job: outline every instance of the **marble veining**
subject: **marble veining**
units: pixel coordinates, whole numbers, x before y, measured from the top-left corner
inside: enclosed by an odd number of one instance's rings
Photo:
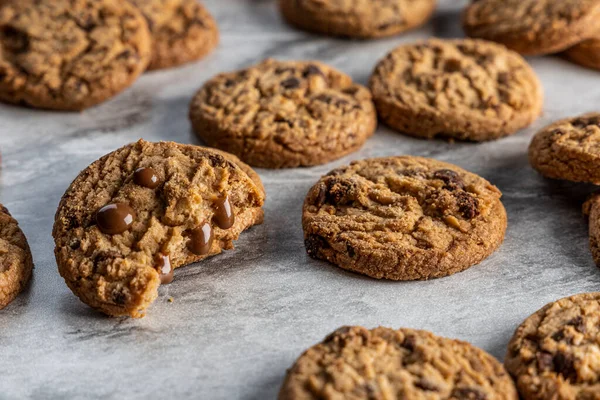
[[[274,0],[205,0],[206,5],[219,21],[222,37],[219,49],[203,61],[177,69],[146,74],[126,93],[105,104],[82,113],[55,113],[0,105],[0,149],[2,156],[0,199],[20,221],[32,247],[36,267],[31,287],[0,314],[0,399],[274,399],[286,370],[303,350],[343,324],[421,328],[474,343],[502,359],[512,332],[525,317],[549,301],[568,295],[599,289],[600,275],[588,250],[587,226],[579,208],[592,187],[542,179],[527,164],[527,146],[534,131],[556,119],[594,110],[600,100],[599,73],[570,64],[558,57],[530,58],[546,90],[544,114],[532,127],[496,142],[473,144],[418,140],[397,134],[382,126],[361,151],[327,165],[306,169],[274,171],[259,170],[268,191],[265,223],[244,234],[234,249],[210,260],[178,270],[173,284],[161,288],[159,298],[142,320],[105,318],[78,301],[60,278],[55,264],[51,234],[54,213],[60,197],[77,173],[102,155],[138,138],[196,143],[187,118],[189,100],[204,81],[219,72],[244,67],[268,57],[322,60],[352,75],[357,82],[365,83],[376,61],[396,45],[432,36],[460,37],[459,11],[464,2],[443,0],[433,21],[419,30],[393,38],[366,42],[329,39],[295,31],[280,22]],[[357,158],[403,154],[421,155],[455,163],[487,178],[503,191],[510,224],[504,246],[485,262],[460,274],[434,281],[405,283],[378,281],[345,272],[305,256],[300,221],[301,204],[308,189],[323,173]]]

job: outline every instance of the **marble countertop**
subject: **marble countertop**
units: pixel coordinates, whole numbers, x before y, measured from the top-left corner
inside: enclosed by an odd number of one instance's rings
[[[31,287],[0,314],[0,399],[123,399],[146,398],[209,399],[274,399],[287,369],[301,352],[341,325],[413,327],[469,341],[502,359],[508,341],[519,322],[546,303],[564,296],[599,289],[600,271],[594,265],[588,247],[587,226],[579,208],[592,187],[542,179],[527,165],[527,146],[534,131],[556,119],[595,110],[600,101],[600,73],[580,68],[554,56],[530,59],[546,90],[544,114],[531,128],[499,141],[477,144],[419,140],[397,134],[382,126],[361,151],[327,165],[306,169],[274,171],[259,170],[268,191],[265,223],[242,235],[235,250],[177,271],[175,283],[161,288],[159,297],[144,319],[110,319],[89,309],[70,292],[56,270],[51,234],[54,212],[61,196],[77,173],[102,155],[138,138],[196,143],[187,118],[189,100],[204,81],[219,72],[244,67],[268,57],[322,60],[352,75],[354,79],[365,84],[376,61],[396,45],[432,36],[460,37],[459,16],[460,1],[444,0],[433,22],[418,30],[395,38],[365,42],[328,39],[292,30],[280,21],[274,0],[205,0],[206,5],[219,21],[223,39],[218,50],[201,62],[178,69],[146,74],[128,91],[109,102],[80,114],[48,112],[0,105],[0,146],[3,162],[0,180],[0,199],[19,220],[29,240],[36,264]],[[502,190],[510,222],[504,245],[486,261],[462,273],[430,282],[388,282],[369,279],[306,257],[299,216],[306,191],[324,172],[358,158],[402,154],[421,155],[455,163],[488,179]]]

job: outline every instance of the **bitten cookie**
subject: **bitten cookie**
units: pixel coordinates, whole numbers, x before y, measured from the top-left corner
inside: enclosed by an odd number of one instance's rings
[[[50,1],[22,0],[5,0],[0,7],[0,99],[6,102],[41,108],[63,110],[81,110],[105,101],[130,86],[145,69],[150,59],[150,35],[145,19],[135,7],[125,1],[113,0],[56,0]]]
[[[435,11],[436,0],[390,0],[386,1],[356,0],[332,1],[310,0],[279,0],[280,9],[283,16],[290,24],[307,31],[351,38],[373,38],[394,35],[412,29],[425,23]]]
[[[361,85],[354,84],[350,77],[326,65],[316,62],[277,61],[269,59],[255,66],[236,72],[221,74],[208,81],[193,99],[190,109],[190,117],[195,133],[210,146],[222,149],[234,154],[252,166],[268,168],[285,168],[323,164],[358,150],[373,133],[378,122],[369,91]]]
[[[479,0],[472,2],[465,10],[463,16],[463,27],[468,36],[491,40],[501,43],[522,54],[535,55],[555,53],[566,49],[584,40],[597,35],[596,21],[600,16],[600,3],[596,0]]]
[[[500,45],[480,40],[441,40],[435,39],[415,44],[399,46],[378,63],[370,80],[370,86],[379,116],[389,126],[403,133],[418,137],[429,138],[440,137],[476,141],[490,140],[509,135],[527,126],[540,115],[543,103],[542,88],[534,72],[522,57]]]
[[[547,305],[525,320],[515,333],[509,345],[505,363],[506,368],[515,379],[522,400],[570,400],[597,399],[600,392],[600,370],[598,363],[600,352],[600,293],[585,293],[562,299]]]
[[[600,192],[593,195],[584,203],[583,210],[584,215],[588,217],[589,227],[589,239],[591,252],[596,265],[600,267]]]
[[[140,141],[128,145],[103,157],[81,172],[63,196],[56,215],[53,233],[56,245],[55,253],[60,273],[70,288],[83,302],[109,315],[140,317],[157,296],[158,285],[172,281],[174,269],[203,259],[231,248],[241,232],[256,224],[262,223],[264,194],[257,174],[250,176],[241,168],[247,168],[234,157],[200,147],[169,142],[152,143]]]
[[[600,171],[597,167],[600,162],[600,113],[589,113],[581,116],[558,121],[544,128],[535,135],[529,147],[529,159],[532,166],[543,175],[550,178],[567,180],[579,182],[588,182],[600,185]]]
[[[565,53],[565,55],[569,60],[586,67],[600,70],[600,39],[588,39],[568,49]]]
[[[427,331],[408,329],[394,330],[382,327],[369,330],[362,327],[342,327],[331,334],[321,343],[310,348],[299,358],[288,372],[279,394],[279,400],[342,399],[363,400],[372,399],[396,399],[517,400],[518,396],[511,378],[500,363],[489,354],[469,343],[437,336]]]
[[[501,192],[484,179],[451,164],[420,157],[402,156],[357,161],[329,173],[310,189],[303,207],[303,225],[306,250],[311,257],[328,261],[342,268],[377,278],[400,280],[426,279],[446,276],[466,269],[488,257],[503,241],[507,223],[506,212],[500,200]]]
[[[152,35],[152,58],[148,68],[152,70],[173,67],[197,60],[205,56],[216,47],[219,39],[219,34],[216,22],[207,10],[196,0],[129,0],[140,9],[146,18]]]
[[[7,209],[0,204],[0,309],[5,307],[16,298],[19,293],[23,290],[29,281],[32,274],[33,264],[32,257],[28,243],[16,220],[12,218]]]

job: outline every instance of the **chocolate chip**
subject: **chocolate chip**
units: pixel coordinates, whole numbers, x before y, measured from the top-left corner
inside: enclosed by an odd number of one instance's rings
[[[5,40],[5,46],[10,50],[17,53],[21,53],[25,52],[29,49],[30,45],[30,40],[29,35],[25,32],[21,30],[11,26],[6,26],[2,28],[1,33]]]
[[[300,80],[294,77],[291,77],[281,82],[281,86],[286,89],[294,89],[299,87],[300,85]]]
[[[232,79],[227,79],[225,82],[225,86],[227,87],[231,87],[235,85],[236,81]]]
[[[577,316],[568,322],[567,325],[570,325],[574,327],[578,332],[582,333],[586,333],[586,325],[584,320],[582,316]]]
[[[451,397],[452,399],[469,400],[487,400],[486,394],[479,390],[474,388],[455,388],[452,392]]]
[[[557,352],[553,358],[554,368],[555,372],[561,375],[566,379],[570,381],[577,381],[577,372],[575,368],[574,360],[572,356],[561,352]]]
[[[592,125],[600,126],[600,117],[584,117],[582,118],[578,118],[571,122],[572,126],[576,127],[581,129]]]
[[[81,243],[79,239],[74,239],[69,243],[69,247],[73,250],[76,250],[80,248]]]
[[[106,234],[119,234],[128,230],[132,225],[136,215],[133,209],[128,205],[124,203],[112,203],[114,204],[109,204],[101,208],[96,214],[96,223],[101,231]]]
[[[356,191],[356,182],[346,179],[335,178],[327,181],[326,202],[332,205],[336,206],[340,206],[350,204],[354,202],[354,195]]]
[[[283,117],[279,115],[276,115],[274,119],[274,122],[279,123],[286,123],[291,129],[294,125],[293,121],[290,120]]]
[[[508,73],[504,72],[502,72],[497,75],[497,82],[504,85],[508,83],[509,77]]]
[[[420,378],[419,380],[415,382],[415,387],[419,388],[425,391],[439,391],[440,389],[435,383],[426,378]]]
[[[303,77],[306,77],[304,78],[314,75],[319,75],[324,77],[325,76],[323,72],[316,66],[312,64],[310,64],[304,69],[303,73]]]
[[[562,341],[565,337],[565,334],[563,330],[561,330],[556,332],[552,335],[552,339],[558,342],[558,341]]]
[[[159,274],[161,280],[161,284],[168,284],[172,282],[174,278],[174,268],[173,270],[170,260],[170,256],[160,253],[155,256],[155,268]]]
[[[444,71],[449,73],[456,72],[461,70],[461,61],[458,59],[449,58],[451,59],[446,60],[444,67]]]
[[[456,195],[458,208],[463,217],[470,220],[478,216],[480,212],[478,208],[479,204],[478,199],[475,198],[470,194],[466,192],[458,192]]]
[[[119,305],[123,305],[126,303],[127,297],[124,292],[119,291],[114,293],[113,294],[113,300],[115,304]]]
[[[310,234],[305,238],[304,242],[306,250],[309,256],[313,258],[318,258],[319,250],[328,248],[329,246],[326,240],[322,237],[318,235],[314,234]]]
[[[443,169],[441,170],[435,171],[433,177],[436,179],[442,180],[445,184],[444,188],[451,191],[458,190],[465,190],[465,185],[458,173],[452,170],[448,169]]]
[[[142,186],[150,189],[154,189],[160,185],[160,181],[153,168],[147,167],[143,167],[137,169],[134,173],[134,183],[140,186]]]
[[[545,352],[538,352],[537,354],[536,352],[536,357],[538,369],[540,371],[545,371],[549,370],[553,368],[553,358],[552,354]]]
[[[316,95],[315,100],[323,102],[327,104],[332,104],[337,107],[342,107],[351,103],[347,100],[342,98],[338,98],[328,94],[321,94],[317,96]]]
[[[188,243],[188,249],[193,253],[197,255],[205,255],[209,253],[214,239],[214,233],[212,227],[209,223],[205,223],[191,231],[190,235],[190,239]]]
[[[347,252],[349,256],[349,257],[353,258],[356,254],[355,250],[352,245],[348,244],[347,243],[346,248]]]
[[[229,229],[234,225],[235,221],[235,216],[233,210],[233,208],[227,195],[225,195],[215,200],[214,205],[214,212],[213,221],[219,228],[224,229]]]
[[[403,342],[401,346],[406,349],[412,352],[413,351],[415,350],[416,346],[416,341],[417,341],[415,336],[410,335],[405,337]]]

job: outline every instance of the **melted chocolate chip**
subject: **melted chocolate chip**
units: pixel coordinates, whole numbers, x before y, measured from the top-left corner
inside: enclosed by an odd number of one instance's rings
[[[303,77],[308,77],[312,75],[316,75],[325,76],[323,72],[317,66],[310,64],[304,69],[303,73]]]
[[[191,231],[190,239],[188,243],[188,249],[193,253],[197,255],[205,255],[209,253],[214,239],[213,229],[209,223],[204,223],[203,225]]]
[[[600,117],[594,117],[588,118],[584,117],[582,118],[578,118],[573,121],[571,123],[574,127],[579,128],[584,128],[591,125],[595,125],[600,126]]]
[[[536,355],[538,370],[541,371],[546,371],[552,369],[553,365],[553,358],[552,354],[545,352],[538,352]]]
[[[415,350],[416,346],[416,337],[414,336],[406,336],[402,344],[402,347],[412,352],[413,351]]]
[[[29,35],[25,32],[16,28],[10,26],[6,26],[2,28],[1,34],[5,40],[5,46],[12,51],[17,53],[21,53],[25,52],[29,49],[30,45],[30,40]]]
[[[113,300],[115,304],[119,305],[123,305],[126,303],[127,297],[124,292],[119,291],[114,293],[113,294]]]
[[[554,368],[555,372],[561,375],[566,379],[572,382],[577,381],[577,371],[575,368],[575,364],[574,360],[572,356],[561,352],[558,352],[553,358]]]
[[[174,269],[173,269],[168,255],[161,254],[157,254],[155,258],[155,267],[160,276],[161,284],[168,284],[172,282],[174,278]]]
[[[306,237],[304,241],[306,250],[309,256],[313,258],[318,258],[319,250],[321,249],[328,248],[329,246],[326,240],[322,237],[315,234],[311,234]]]
[[[509,76],[508,73],[504,72],[502,72],[497,75],[497,82],[501,84],[507,84],[509,80]]]
[[[452,191],[460,189],[460,190],[464,190],[465,186],[464,182],[462,180],[459,175],[455,171],[447,169],[442,169],[434,172],[433,178],[442,180],[445,184],[444,189]]]
[[[478,216],[480,211],[478,207],[480,202],[474,197],[468,193],[464,192],[458,192],[457,197],[456,195],[458,208],[463,217],[467,219],[472,219]]]
[[[232,206],[227,195],[226,195],[216,200],[214,204],[215,208],[215,212],[213,218],[213,220],[218,227],[222,229],[228,229],[233,226],[235,221],[235,217]]]
[[[101,231],[106,234],[119,234],[128,230],[131,226],[136,216],[134,210],[128,205],[124,203],[112,203],[114,204],[109,204],[101,208],[96,214],[96,223]]]
[[[577,316],[568,322],[567,324],[573,326],[578,332],[582,333],[586,333],[586,327],[585,322],[582,316]]]
[[[138,169],[134,173],[134,183],[140,186],[142,186],[150,189],[154,189],[160,185],[160,181],[153,168],[147,167],[143,167]]]
[[[294,77],[291,77],[281,82],[281,86],[286,89],[294,89],[299,87],[300,85],[300,80]]]
[[[561,330],[556,332],[551,336],[553,340],[558,341],[556,342],[561,341],[565,338],[565,334],[563,330]]]

